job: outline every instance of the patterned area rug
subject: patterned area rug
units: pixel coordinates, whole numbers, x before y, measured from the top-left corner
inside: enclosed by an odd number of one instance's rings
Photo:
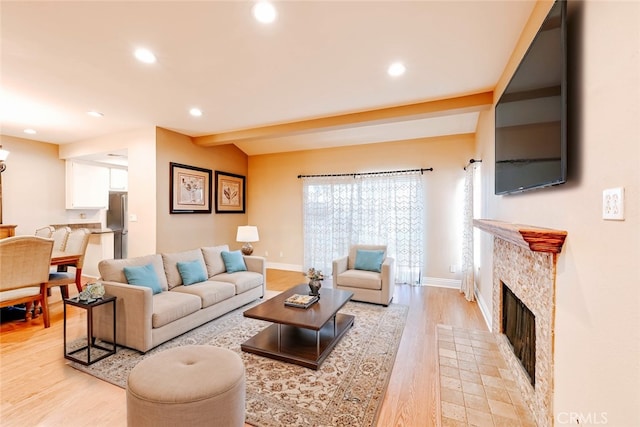
[[[386,307],[350,301],[341,311],[355,316],[354,326],[348,331],[317,371],[247,353],[241,351],[240,344],[267,326],[267,322],[246,318],[242,314],[250,305],[241,308],[159,346],[145,354],[125,348],[119,348],[116,354],[87,367],[69,361],[70,366],[125,389],[129,371],[143,359],[170,348],[191,344],[207,344],[231,349],[242,356],[246,370],[246,422],[259,427],[282,426],[374,426],[391,373],[408,312],[408,306],[393,304]]]

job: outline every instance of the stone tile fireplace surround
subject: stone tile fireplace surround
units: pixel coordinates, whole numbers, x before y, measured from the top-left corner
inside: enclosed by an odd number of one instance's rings
[[[493,332],[501,352],[512,372],[525,401],[534,415],[538,426],[553,426],[553,389],[555,296],[556,259],[562,248],[567,233],[562,231],[490,220],[474,220],[474,226],[494,236],[493,255],[492,316]],[[502,289],[503,283],[535,314],[535,334],[536,338],[535,361],[535,387],[531,382],[520,362],[515,355],[509,341],[502,331]]]

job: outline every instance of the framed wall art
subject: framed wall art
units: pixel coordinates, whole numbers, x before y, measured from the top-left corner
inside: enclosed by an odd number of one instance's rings
[[[211,189],[212,175],[212,170],[181,164],[170,162],[170,214],[189,213],[212,213],[211,203],[212,195]]]
[[[245,176],[217,171],[215,173],[215,198],[216,200],[215,213],[245,213]]]

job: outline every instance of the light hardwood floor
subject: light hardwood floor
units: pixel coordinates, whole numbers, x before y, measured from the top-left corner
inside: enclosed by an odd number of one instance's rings
[[[51,302],[51,328],[44,329],[41,317],[28,322],[18,321],[3,323],[0,327],[0,425],[6,426],[126,426],[126,403],[124,390],[68,367],[63,356],[63,310],[61,301]],[[436,325],[441,323],[463,328],[488,330],[476,303],[468,303],[457,290],[431,287],[414,287],[403,285],[397,286],[393,302],[410,306],[407,322],[397,355],[395,364],[378,420],[378,426],[414,426],[419,427],[436,425],[439,407],[437,388],[437,346],[435,340]],[[304,276],[300,273],[275,270],[267,270],[268,290],[282,290],[304,281]],[[68,334],[80,333],[85,324],[84,309],[68,313]]]

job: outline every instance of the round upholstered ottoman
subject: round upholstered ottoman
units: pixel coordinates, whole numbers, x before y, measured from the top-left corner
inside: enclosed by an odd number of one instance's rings
[[[244,365],[240,356],[230,350],[206,345],[190,345],[167,350],[147,358],[136,365],[130,373],[127,383],[127,424],[132,427],[145,426],[243,426],[245,418],[245,376]]]

